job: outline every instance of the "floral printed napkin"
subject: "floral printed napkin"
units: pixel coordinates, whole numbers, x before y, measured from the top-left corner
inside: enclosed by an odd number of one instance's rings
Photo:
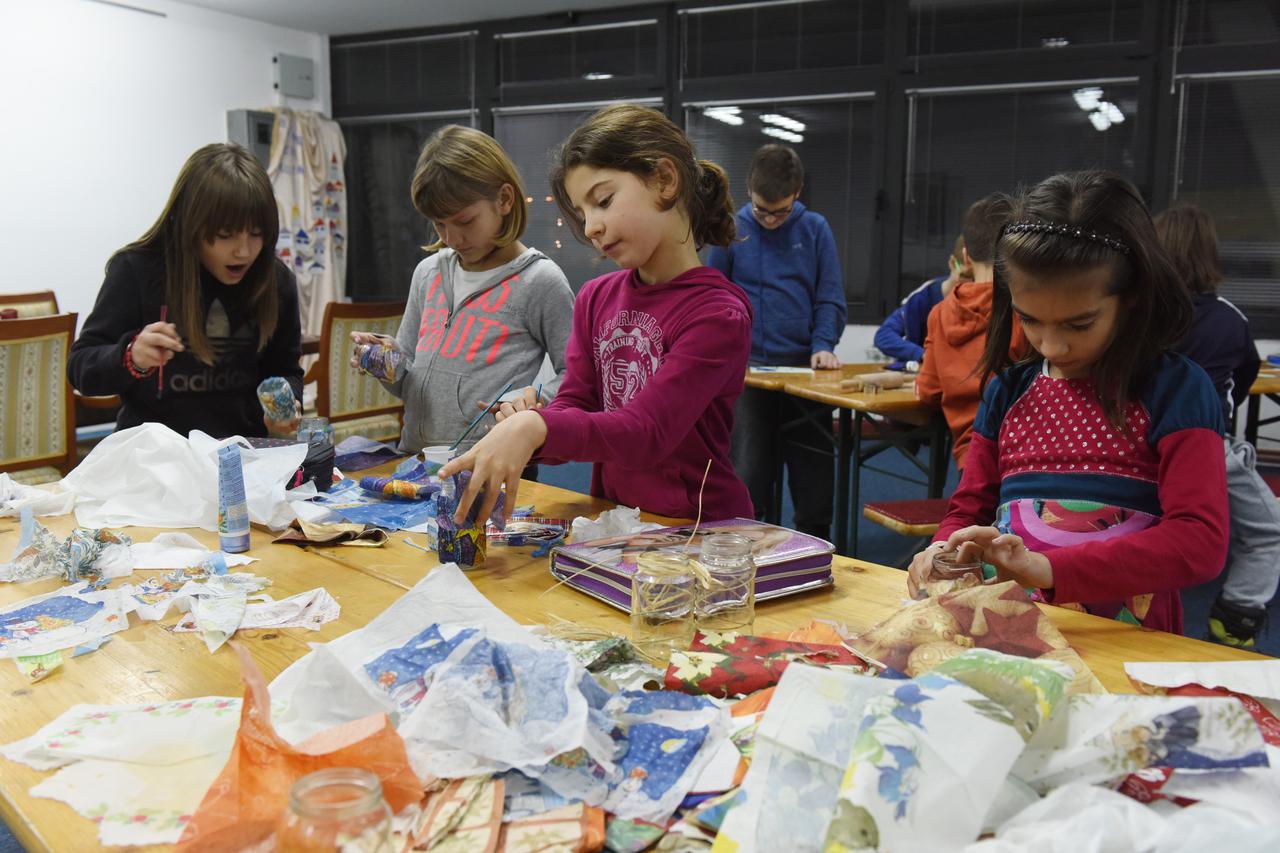
[[[826,835],[826,850],[871,848],[898,851],[927,851],[955,849],[976,839],[1006,776],[1027,741],[1055,710],[1072,675],[1070,668],[1056,661],[1034,661],[985,650],[972,650],[911,681],[899,681],[891,692],[867,700],[840,789],[840,797]]]
[[[827,827],[834,815],[841,782],[865,704],[873,697],[891,691],[902,682],[865,676],[848,671],[797,664],[787,668],[773,694],[758,728],[751,765],[741,788],[742,800],[724,818],[713,849],[719,853],[770,853],[781,850],[802,853],[824,849]]]
[[[724,698],[747,695],[776,684],[789,664],[798,661],[820,666],[840,666],[865,671],[867,666],[861,658],[840,645],[823,645],[731,633],[697,633],[688,652],[673,652],[665,678],[665,688],[695,694],[705,694]]]
[[[31,789],[31,795],[60,800],[97,824],[99,839],[103,845],[174,844],[209,786],[225,763],[237,730],[241,699],[226,697],[204,697],[196,699],[133,706],[74,706],[28,738],[0,748],[0,755],[39,769],[63,768]]]

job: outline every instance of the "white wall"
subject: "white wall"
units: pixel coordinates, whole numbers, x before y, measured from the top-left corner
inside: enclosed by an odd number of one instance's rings
[[[5,44],[0,57],[5,129],[0,135],[0,158],[5,176],[0,215],[1,292],[54,289],[61,309],[87,317],[102,281],[104,264],[116,249],[140,236],[158,217],[183,161],[202,144],[226,140],[226,110],[278,106],[329,112],[328,37],[279,27],[164,0],[120,0],[165,14],[161,17],[84,0],[5,0],[0,18]],[[286,99],[274,92],[272,57],[281,52],[311,58],[316,62],[317,97],[313,100]]]

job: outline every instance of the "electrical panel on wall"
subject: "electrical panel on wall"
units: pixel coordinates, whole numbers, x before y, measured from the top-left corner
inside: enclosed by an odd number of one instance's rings
[[[310,99],[315,97],[315,67],[312,59],[281,53],[272,58],[275,72],[275,89],[287,97]]]
[[[242,109],[227,111],[227,135],[228,141],[241,145],[249,150],[266,169],[269,161],[275,117],[271,112]]]

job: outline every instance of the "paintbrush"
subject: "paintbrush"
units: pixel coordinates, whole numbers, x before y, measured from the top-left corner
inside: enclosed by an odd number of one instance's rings
[[[474,429],[491,409],[498,404],[502,397],[512,389],[514,382],[510,382],[478,416],[474,419],[463,433],[453,444],[449,449],[452,451],[458,447]]]
[[[160,363],[158,369],[158,375],[157,398],[161,398],[163,394],[164,380],[164,369],[165,361],[162,351]],[[167,322],[167,304],[160,306],[160,322],[163,323]]]

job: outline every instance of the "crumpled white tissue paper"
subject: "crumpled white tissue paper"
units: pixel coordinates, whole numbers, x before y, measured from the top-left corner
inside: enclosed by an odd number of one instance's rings
[[[572,522],[570,540],[577,543],[608,537],[619,536],[656,529],[661,529],[663,525],[651,522],[640,521],[640,509],[621,506],[600,513],[595,519],[583,516],[576,517]]]
[[[0,473],[0,516],[17,516],[23,507],[29,506],[34,516],[59,515],[69,513],[73,508],[75,501],[75,495],[55,486],[54,490],[27,485],[13,481],[7,473]]]
[[[219,441],[196,429],[186,439],[162,424],[148,423],[108,435],[62,482],[63,487],[76,495],[76,518],[81,527],[103,527],[138,526],[216,529],[218,502],[218,472],[216,454],[219,447],[238,442],[241,446],[244,480],[250,520],[277,530],[284,529],[296,516],[289,503],[315,496],[314,484],[308,483],[294,490],[285,488],[305,458],[307,447],[302,444],[254,449],[237,436]]]

